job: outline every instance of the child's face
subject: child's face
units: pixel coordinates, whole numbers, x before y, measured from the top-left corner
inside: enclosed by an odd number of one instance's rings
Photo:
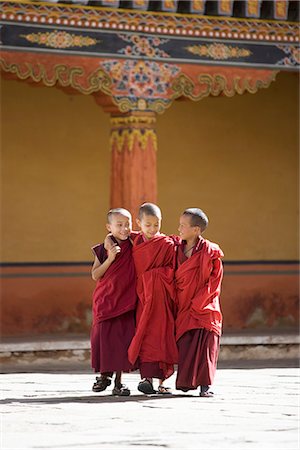
[[[156,216],[149,215],[143,214],[141,219],[137,219],[137,223],[145,237],[148,239],[152,238],[159,233],[161,225],[161,219]]]
[[[196,227],[191,225],[190,220],[191,220],[189,216],[187,215],[181,215],[180,220],[179,226],[178,228],[179,234],[182,240],[189,240],[194,239],[200,235],[201,233],[200,227],[196,226]]]
[[[106,225],[108,231],[112,233],[113,236],[117,239],[121,240],[125,240],[129,237],[131,230],[131,219],[123,215],[118,213],[119,214],[114,214],[111,218],[111,222]]]

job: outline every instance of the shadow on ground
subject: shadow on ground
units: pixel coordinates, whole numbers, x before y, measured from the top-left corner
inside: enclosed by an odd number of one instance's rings
[[[50,404],[73,403],[102,403],[139,402],[146,402],[149,400],[173,400],[171,399],[198,397],[197,395],[183,394],[177,394],[173,395],[133,395],[125,397],[121,397],[109,395],[91,396],[93,395],[85,396],[74,396],[39,398],[34,397],[30,398],[8,398],[4,400],[0,400],[0,404],[5,405],[14,403],[25,404],[43,404],[45,405]]]

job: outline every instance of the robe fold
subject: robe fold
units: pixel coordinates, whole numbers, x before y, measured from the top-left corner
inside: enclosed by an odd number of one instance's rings
[[[98,280],[93,295],[93,324],[91,332],[91,362],[95,372],[106,373],[106,372],[129,371],[133,369],[128,359],[127,351],[135,331],[135,310],[137,298],[136,293],[136,277],[134,264],[132,256],[132,245],[129,239],[118,244],[122,250],[107,270],[102,278]],[[101,264],[106,260],[107,254],[103,244],[92,247],[93,251]]]
[[[179,245],[177,258],[178,266],[175,275],[177,311],[176,326],[176,336],[179,353],[178,369],[176,383],[176,388],[184,390],[195,389],[199,386],[210,386],[213,382],[217,363],[219,348],[219,341],[222,330],[222,316],[219,299],[223,274],[223,268],[221,260],[223,253],[219,246],[204,239],[200,238],[190,258],[186,258],[184,254],[184,244]]]
[[[224,256],[222,251],[218,245],[201,238],[198,243],[197,247],[191,257],[182,262],[177,269],[175,274],[176,290],[177,315],[176,322],[176,339],[178,340],[186,331],[197,328],[204,328],[209,331],[213,331],[220,336],[222,331],[222,316],[219,299],[223,274],[223,266],[220,258]]]
[[[169,377],[174,371],[173,364],[177,362],[178,354],[175,338],[174,309],[174,274],[175,252],[174,242],[171,238],[160,234],[147,241],[143,239],[141,235],[135,237],[133,245],[133,256],[137,277],[137,288],[138,300],[136,318],[136,332],[128,351],[129,361],[134,365],[138,359],[140,366],[147,365],[147,373],[150,378],[149,370],[155,366],[148,363],[158,363],[159,370],[153,371],[152,376],[157,377],[159,372],[165,378]]]

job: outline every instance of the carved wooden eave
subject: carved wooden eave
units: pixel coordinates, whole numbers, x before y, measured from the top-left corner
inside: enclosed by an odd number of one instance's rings
[[[299,66],[299,45],[298,23],[283,21],[272,21],[164,13],[41,3],[5,1],[1,5],[2,37],[1,68],[5,76],[49,86],[58,86],[88,95],[93,94],[99,103],[110,103],[104,98],[109,98],[119,111],[151,111],[161,113],[176,99],[183,96],[193,100],[199,100],[210,95],[221,95],[230,96],[247,92],[254,93],[261,88],[267,88],[280,70],[297,70]]]

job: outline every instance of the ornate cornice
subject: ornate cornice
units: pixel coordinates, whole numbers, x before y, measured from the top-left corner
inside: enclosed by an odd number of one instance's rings
[[[298,24],[294,22],[271,20],[245,19],[226,17],[212,17],[189,14],[163,13],[158,13],[143,11],[89,7],[70,5],[60,5],[35,2],[21,3],[4,1],[1,5],[1,20],[11,23],[15,22],[19,23],[45,25],[58,27],[65,26],[89,30],[98,29],[122,32],[132,32],[156,34],[167,36],[190,37],[200,37],[212,39],[226,39],[243,41],[292,43],[299,42],[299,33]]]
[[[247,41],[242,42],[225,40],[214,40],[199,38],[164,37],[127,32],[122,33],[98,30],[83,31],[76,29],[49,27],[16,23],[10,24],[4,23],[2,27],[2,46],[4,50],[36,53],[36,59],[40,58],[42,54],[57,55],[72,55],[80,57],[92,57],[101,59],[106,58],[109,64],[111,58],[130,61],[151,61],[155,64],[162,62],[167,64],[174,63],[178,65],[190,63],[216,66],[221,65],[237,67],[282,69],[287,70],[295,70],[300,63],[299,46],[289,43],[255,43]]]
[[[115,104],[120,112],[139,111],[162,113],[177,98],[183,96],[193,100],[199,100],[209,95],[221,95],[230,96],[246,92],[255,93],[258,89],[268,87],[275,78],[277,72],[282,69],[293,70],[299,65],[298,28],[294,23],[172,14],[84,7],[40,3],[4,1],[2,5],[2,40],[3,48],[0,66],[5,74],[18,79],[42,84],[49,87],[56,86],[71,89],[86,95],[94,94],[99,104],[104,101],[103,94],[110,98],[113,104],[108,107],[113,110]]]
[[[42,84],[49,87],[56,86],[73,89],[83,94],[94,94],[100,92],[109,96],[121,112],[136,111],[149,111],[161,113],[170,106],[173,100],[183,96],[196,101],[211,95],[216,96],[221,94],[229,97],[246,92],[255,93],[262,88],[267,88],[276,76],[277,71],[263,70],[248,70],[239,68],[217,67],[189,65],[171,65],[151,61],[117,60],[100,60],[93,58],[84,58],[80,59],[72,56],[58,56],[54,58],[48,55],[39,58],[37,63],[33,53],[19,53],[3,52],[0,61],[0,66],[3,72],[18,79]]]

